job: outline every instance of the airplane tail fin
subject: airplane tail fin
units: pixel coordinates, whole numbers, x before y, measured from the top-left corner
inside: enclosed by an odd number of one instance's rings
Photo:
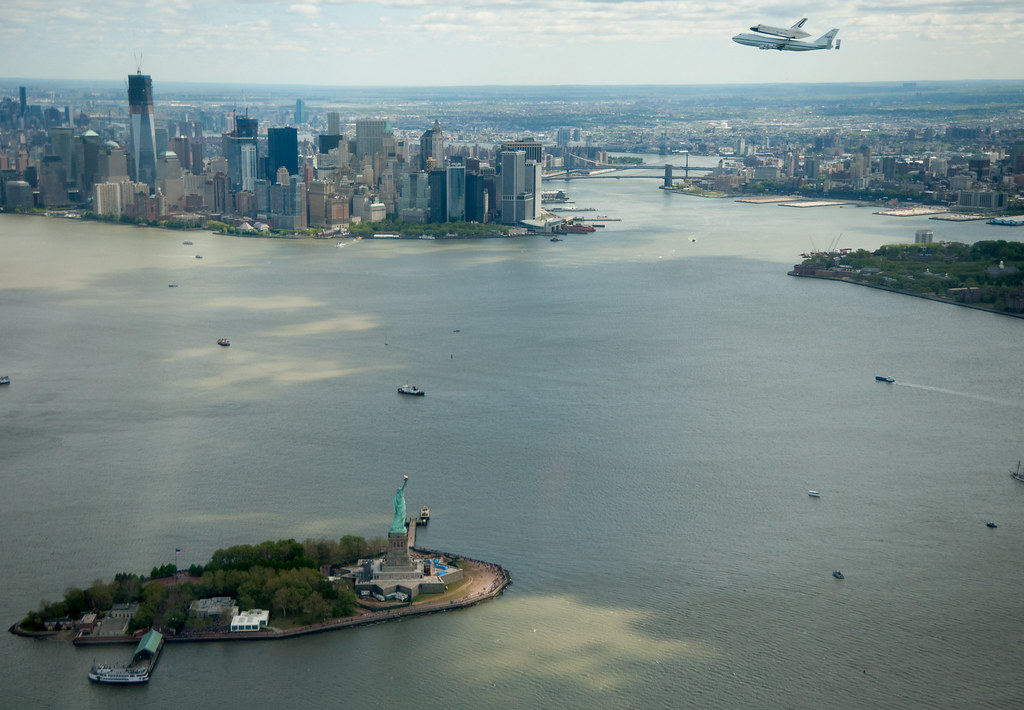
[[[823,47],[827,49],[832,49],[834,39],[839,30],[838,28],[832,29],[814,42],[815,45]],[[835,46],[838,50],[838,41]]]

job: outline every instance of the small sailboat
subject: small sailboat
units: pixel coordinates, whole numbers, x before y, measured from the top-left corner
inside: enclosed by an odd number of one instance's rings
[[[1010,472],[1011,476],[1016,480],[1024,482],[1024,470],[1022,470],[1022,463],[1019,459],[1016,469],[1011,469]]]

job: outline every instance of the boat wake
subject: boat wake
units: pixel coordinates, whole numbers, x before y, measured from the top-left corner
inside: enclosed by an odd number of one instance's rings
[[[1014,402],[997,398],[979,395],[932,386],[915,384],[897,380],[894,385],[929,391],[991,403],[1009,407],[1020,408],[1023,404],[1020,402]]]

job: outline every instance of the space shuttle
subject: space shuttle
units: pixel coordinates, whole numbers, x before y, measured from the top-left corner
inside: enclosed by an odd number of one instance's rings
[[[808,18],[803,18],[788,28],[783,28],[771,26],[763,24],[759,24],[750,28],[754,32],[791,39],[797,39],[809,36],[809,33],[802,29]]]

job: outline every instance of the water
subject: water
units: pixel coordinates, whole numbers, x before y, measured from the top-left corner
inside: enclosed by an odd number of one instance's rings
[[[1019,367],[1024,321],[871,290],[785,276],[800,252],[832,242],[856,248],[911,241],[918,227],[955,241],[1017,237],[982,225],[880,217],[861,207],[798,209],[665,195],[652,179],[561,183],[580,204],[621,219],[590,235],[450,242],[252,240],[11,216],[0,217],[0,370],[13,381],[0,395],[0,464],[5,582],[0,609],[7,625],[66,588],[169,562],[180,546],[186,563],[203,562],[218,547],[267,539],[381,535],[390,523],[392,490],[407,472],[409,507],[430,504],[434,518],[421,543],[504,564],[516,583],[501,599],[470,610],[279,643],[170,646],[145,689],[90,686],[84,674],[95,657],[116,659],[130,649],[78,650],[67,644],[0,636],[0,689],[9,707],[231,706],[241,696],[253,707],[421,706],[608,707],[1014,707],[1024,702],[1018,672],[1024,487],[1006,473],[1023,454],[1024,380]],[[399,398],[394,389],[407,380],[427,390],[425,398]],[[892,374],[896,385],[874,383],[875,374]]]

